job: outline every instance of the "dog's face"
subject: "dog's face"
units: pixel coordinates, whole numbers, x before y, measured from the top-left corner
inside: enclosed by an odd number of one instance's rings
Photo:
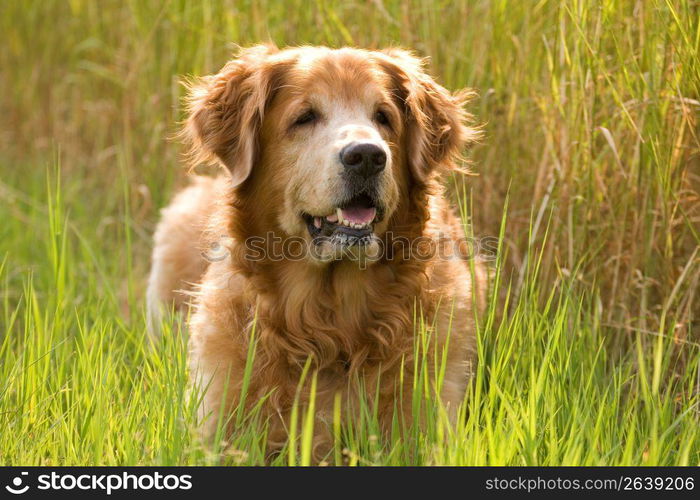
[[[258,211],[250,214],[251,220],[261,230],[306,238],[316,250],[309,254],[321,261],[376,251],[376,237],[386,231],[393,216],[404,206],[412,185],[425,183],[440,166],[451,166],[453,157],[473,132],[463,124],[465,116],[460,102],[424,73],[419,61],[405,51],[374,52],[355,49],[298,48],[279,51],[269,47],[253,47],[226,65],[219,74],[205,78],[191,87],[190,114],[186,131],[192,141],[196,160],[216,159],[230,170],[234,184],[258,201]]]
[[[353,52],[312,51],[304,53],[287,72],[284,85],[273,100],[264,124],[263,156],[267,165],[281,167],[278,187],[284,191],[284,210],[280,212],[279,223],[286,233],[296,235],[307,234],[319,251],[313,253],[322,257],[333,255],[350,247],[357,247],[361,250],[374,244],[373,235],[383,232],[397,207],[401,192],[407,185],[406,172],[401,163],[398,147],[403,127],[402,114],[393,98],[390,77]]]

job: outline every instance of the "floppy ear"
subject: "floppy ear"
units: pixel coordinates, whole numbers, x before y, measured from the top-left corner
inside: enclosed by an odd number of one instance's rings
[[[238,186],[248,178],[258,155],[258,138],[266,107],[274,92],[273,65],[269,60],[270,55],[279,51],[275,46],[260,45],[241,50],[236,59],[229,61],[217,74],[200,78],[188,84],[187,108],[188,116],[181,134],[190,145],[189,156],[193,166],[201,162],[222,164],[230,171],[233,185]]]
[[[466,144],[476,141],[480,135],[478,130],[467,125],[472,117],[464,110],[464,105],[475,94],[470,91],[463,91],[453,94],[438,84],[423,70],[423,61],[404,49],[386,49],[382,54],[384,68],[394,81],[396,95],[403,105],[405,116],[408,151],[407,158],[412,173],[417,181],[424,182],[435,172],[445,171],[456,167],[456,162]]]

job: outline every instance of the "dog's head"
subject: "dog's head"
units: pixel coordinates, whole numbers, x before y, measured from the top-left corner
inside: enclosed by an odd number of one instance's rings
[[[244,49],[217,74],[200,79],[190,86],[189,113],[184,132],[192,144],[193,161],[221,162],[229,171],[240,196],[248,200],[245,223],[259,233],[276,232],[288,236],[302,236],[319,251],[312,253],[322,261],[351,251],[372,253],[377,237],[386,231],[397,211],[410,209],[406,201],[412,187],[424,185],[440,171],[451,168],[463,145],[475,136],[475,131],[465,125],[464,96],[453,96],[425,73],[420,60],[403,50],[370,51],[346,48],[337,50],[307,47],[279,50],[268,45]]]

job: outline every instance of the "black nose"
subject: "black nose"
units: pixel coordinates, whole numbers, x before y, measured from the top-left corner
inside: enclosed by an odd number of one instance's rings
[[[371,143],[360,143],[354,142],[344,147],[340,152],[340,160],[348,172],[363,178],[368,178],[377,174],[385,168],[386,162],[386,154],[382,148],[375,144]]]

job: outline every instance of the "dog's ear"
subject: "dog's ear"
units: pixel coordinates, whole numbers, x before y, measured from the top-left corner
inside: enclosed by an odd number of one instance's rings
[[[217,74],[204,77],[188,83],[187,109],[188,115],[181,135],[190,146],[189,155],[192,166],[201,163],[221,163],[229,170],[234,187],[240,185],[249,177],[258,154],[258,138],[266,108],[276,87],[275,76],[275,65],[270,57],[279,50],[271,45],[259,45],[241,50],[237,57],[226,64]]]
[[[465,146],[479,138],[479,131],[467,125],[472,118],[465,110],[464,105],[475,94],[470,91],[463,91],[453,94],[439,84],[425,72],[423,61],[404,49],[388,49],[381,52],[380,64],[393,81],[396,98],[403,107],[405,123],[405,132],[408,145],[407,159],[413,176],[420,182],[425,182],[433,173],[456,168],[456,162]]]

